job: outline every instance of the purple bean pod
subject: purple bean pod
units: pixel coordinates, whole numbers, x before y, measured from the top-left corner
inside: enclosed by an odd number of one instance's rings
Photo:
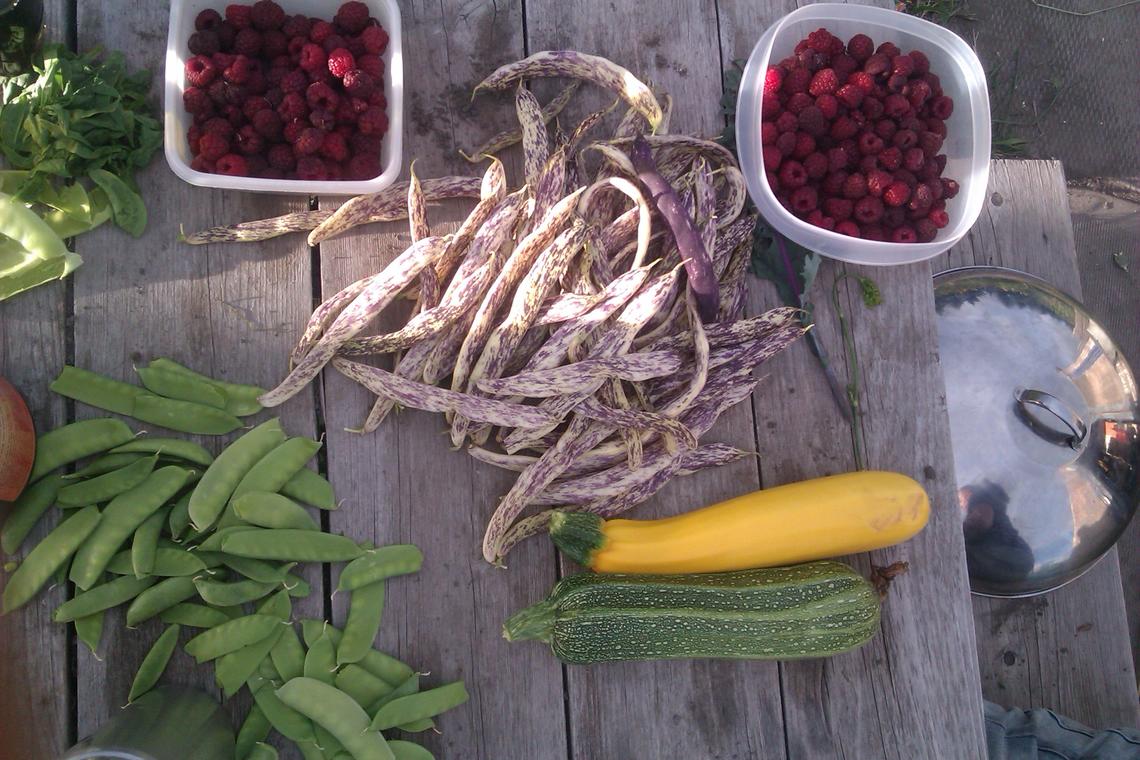
[[[486,142],[469,153],[459,150],[459,154],[467,161],[473,163],[481,162],[486,156],[493,156],[504,149],[516,144],[522,140],[521,129],[516,128],[497,133]],[[565,107],[582,84],[578,81],[573,81],[548,103],[542,107],[542,117],[544,124],[549,124]]]
[[[733,166],[723,166],[717,174],[722,181],[723,189],[722,196],[717,204],[716,211],[719,226],[723,227],[735,221],[743,211],[746,203],[747,191],[743,174],[739,169]]]
[[[274,238],[278,236],[294,232],[306,232],[312,230],[333,214],[331,210],[295,212],[266,219],[212,227],[180,237],[181,242],[193,245],[230,242],[255,242]]]
[[[636,430],[645,429],[663,435],[676,437],[687,449],[695,448],[697,444],[696,438],[692,432],[676,419],[663,414],[610,407],[604,405],[591,396],[583,401],[574,408],[575,412],[591,419],[614,425],[619,429],[628,428]]]
[[[516,112],[520,125],[524,155],[524,171],[527,183],[536,188],[549,154],[549,141],[541,107],[536,98],[525,86],[525,82],[520,80],[516,89]]]
[[[435,343],[435,339],[430,339],[416,344],[409,349],[400,359],[393,371],[396,376],[410,380],[417,381],[421,378],[423,368]],[[376,430],[395,406],[396,400],[390,396],[381,395],[377,397],[365,421],[360,430],[349,430],[349,432],[358,432],[362,434],[367,434]]]
[[[626,354],[612,357],[588,358],[578,362],[539,370],[534,370],[503,378],[481,378],[477,385],[481,391],[495,395],[516,395],[531,398],[541,398],[573,393],[596,386],[597,381],[612,378],[629,381],[641,381],[674,374],[684,368],[687,358],[679,351],[667,350],[663,351]]]
[[[534,187],[535,207],[534,216],[541,219],[565,194],[567,175],[567,154],[564,148],[560,148],[551,155],[542,168]]]
[[[535,325],[551,325],[575,319],[582,316],[599,303],[601,298],[600,294],[582,294],[573,292],[555,295],[547,298],[535,320]]]

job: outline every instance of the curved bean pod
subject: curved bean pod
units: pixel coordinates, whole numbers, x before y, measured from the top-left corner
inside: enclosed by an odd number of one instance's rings
[[[304,677],[292,679],[276,691],[277,696],[287,705],[310,718],[313,722],[329,731],[357,760],[394,760],[394,756],[379,731],[371,729],[368,714],[347,695],[333,686],[311,678]]]
[[[418,572],[422,566],[423,558],[422,552],[415,546],[410,544],[382,546],[376,549],[366,551],[364,555],[346,565],[340,574],[337,586],[337,591],[352,591],[388,578]]]
[[[383,730],[435,716],[469,701],[469,696],[462,681],[457,681],[442,686],[392,700],[379,709],[371,723],[372,729]]]
[[[259,706],[254,704],[250,709],[238,732],[235,743],[235,760],[249,760],[252,750],[267,737],[273,727]]]
[[[527,184],[536,187],[549,154],[548,139],[541,107],[533,93],[526,89],[521,80],[516,89],[515,103],[518,120],[520,124],[524,157],[524,172]]]
[[[167,627],[148,651],[138,669],[134,678],[129,692],[128,703],[133,702],[151,689],[156,684],[163,673],[175,649],[181,628],[177,623]]]
[[[319,451],[322,446],[321,442],[303,437],[295,437],[285,441],[267,453],[251,467],[235,488],[231,497],[232,501],[245,494],[252,492],[276,492],[286,485]]]
[[[267,681],[254,676],[250,681],[250,690],[257,706],[261,709],[272,726],[286,738],[298,744],[313,743],[315,739],[312,723],[303,715],[284,704],[276,695],[274,686]]]
[[[295,212],[266,219],[213,227],[180,237],[181,242],[196,245],[229,242],[253,242],[266,240],[293,232],[306,232],[312,230],[334,213],[330,210]]]
[[[236,515],[247,523],[267,528],[296,529],[300,530],[319,531],[319,527],[308,512],[298,504],[279,493],[252,491],[235,498],[232,503]]]
[[[53,392],[97,408],[133,417],[134,402],[138,395],[147,392],[143,388],[69,365],[65,365],[61,372],[52,382],[49,387]]]
[[[242,427],[240,419],[227,411],[203,404],[173,399],[148,393],[141,393],[135,397],[134,404],[129,416],[144,422],[185,433],[204,435],[222,435]]]
[[[363,551],[355,542],[344,536],[304,530],[267,529],[230,533],[222,542],[221,551],[238,556],[286,561],[315,562],[335,562],[352,560],[362,555]]]
[[[255,427],[225,449],[208,468],[195,488],[189,503],[191,522],[195,529],[201,531],[213,524],[221,514],[228,500],[246,473],[263,457],[277,446],[284,442],[285,437],[278,419],[274,418]]]
[[[53,620],[60,623],[72,621],[116,606],[136,597],[155,583],[155,579],[151,577],[139,579],[132,576],[120,576],[108,582],[95,586],[73,597],[56,608],[53,614]]]
[[[286,627],[282,635],[270,653],[274,667],[283,680],[287,680],[303,675],[305,651],[295,630],[290,622]]]
[[[145,454],[131,453],[106,453],[74,472],[61,476],[65,482],[85,479],[105,474],[114,470],[120,469],[144,458]]]
[[[244,580],[225,582],[202,577],[193,578],[194,586],[199,596],[210,605],[217,606],[234,606],[264,598],[276,588],[278,584],[272,583],[264,583],[248,579]]]
[[[359,587],[352,591],[349,610],[341,640],[336,651],[336,666],[360,661],[372,648],[373,642],[379,630],[385,597],[385,586],[383,581],[377,581],[371,584]]]
[[[185,651],[193,657],[200,664],[259,641],[270,635],[276,627],[284,624],[275,616],[254,614],[227,621],[191,638],[184,647]]]
[[[222,688],[225,698],[231,698],[255,674],[259,666],[267,657],[284,631],[285,625],[280,625],[265,639],[224,655],[215,661],[215,678]],[[291,609],[288,593],[281,591],[266,600],[256,610],[258,614],[273,615],[283,622],[287,622]]]
[[[149,574],[162,577],[179,577],[200,574],[207,570],[207,564],[195,553],[179,549],[159,546],[156,551],[153,565]],[[132,549],[126,549],[115,554],[107,564],[105,571],[117,575],[134,575],[134,569],[132,559]]]
[[[224,613],[217,609],[202,605],[191,603],[179,603],[163,611],[159,616],[160,620],[165,623],[205,629],[211,628],[225,623],[231,619]]]
[[[459,150],[459,154],[470,163],[478,163],[488,156],[492,157],[497,153],[506,148],[518,143],[523,139],[521,129],[517,128],[498,133],[482,145],[469,153]],[[542,119],[544,124],[548,124],[563,110],[580,86],[580,82],[573,81],[548,103],[542,107]]]
[[[226,411],[235,416],[242,417],[251,415],[261,411],[262,407],[256,400],[258,396],[264,393],[264,389],[254,385],[234,383],[215,379],[194,371],[172,360],[164,358],[154,358],[148,366],[155,368],[177,372],[218,387],[227,397]]]
[[[134,438],[133,432],[120,420],[103,418],[75,422],[49,431],[38,437],[36,447],[36,457],[27,482],[32,483],[53,470],[85,457],[106,451]]]
[[[196,592],[193,578],[188,576],[168,578],[143,591],[134,598],[126,613],[126,625],[132,627],[194,596]]]
[[[404,740],[390,740],[388,744],[393,753],[395,760],[434,760],[434,755],[427,749],[416,743]]]
[[[19,549],[23,541],[32,530],[42,516],[52,505],[65,482],[64,477],[58,474],[54,474],[36,481],[26,488],[12,505],[0,531],[0,550],[9,555],[14,555]]]
[[[88,616],[75,619],[73,623],[77,637],[89,650],[96,659],[100,659],[97,652],[100,642],[107,612],[103,610]]]
[[[282,495],[310,505],[322,510],[336,510],[338,506],[333,489],[328,480],[315,471],[307,468],[301,468],[279,491]]]
[[[308,244],[313,247],[326,239],[340,234],[369,220],[375,211],[396,203],[402,206],[407,197],[408,183],[400,182],[373,194],[357,196],[347,201],[311,232],[308,238]],[[481,178],[451,176],[424,180],[422,184],[423,194],[427,200],[467,197],[480,197]]]
[[[181,373],[160,367],[149,366],[134,368],[144,387],[154,394],[168,398],[192,402],[224,410],[227,404],[227,398],[223,391],[213,384]]]
[[[371,714],[370,707],[381,698],[392,692],[393,687],[365,669],[354,663],[349,663],[340,668],[336,675],[334,683],[336,687],[350,696],[362,707]]]
[[[265,561],[248,558],[223,555],[222,564],[250,580],[274,585],[283,584],[291,577],[289,571],[298,563],[292,562],[277,566]]]
[[[147,479],[155,467],[158,457],[155,455],[137,460],[122,468],[66,486],[59,490],[57,497],[61,507],[77,507],[106,502],[121,493],[135,487]]]
[[[205,448],[195,442],[183,439],[156,437],[140,437],[111,450],[110,454],[123,453],[157,454],[166,457],[179,459],[206,467],[212,463],[214,458]]]
[[[591,201],[595,194],[605,188],[614,187],[633,201],[638,212],[637,241],[637,248],[630,269],[641,267],[647,254],[652,233],[652,217],[648,204],[640,190],[631,182],[625,179],[617,177],[609,177],[590,186],[582,196],[579,202],[579,214],[587,216]]]
[[[279,755],[276,749],[270,745],[260,742],[256,742],[246,756],[246,760],[278,760]]]
[[[167,521],[169,508],[161,508],[143,521],[135,531],[130,550],[133,575],[138,578],[154,574],[157,553],[161,530]]]
[[[7,613],[27,603],[54,574],[70,559],[100,522],[102,516],[97,508],[93,506],[83,509],[57,527],[37,544],[8,579],[3,594],[3,612]]]

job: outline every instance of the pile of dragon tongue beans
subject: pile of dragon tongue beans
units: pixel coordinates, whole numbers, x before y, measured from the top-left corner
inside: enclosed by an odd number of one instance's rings
[[[815,226],[856,238],[899,243],[929,242],[949,221],[945,203],[959,192],[958,182],[942,177],[948,157],[941,153],[954,103],[945,93],[924,52],[914,50],[904,53],[890,41],[876,47],[869,36],[856,33],[846,43],[822,27],[797,44],[793,54],[766,70],[762,108],[763,161],[767,182],[781,204],[794,215]]]

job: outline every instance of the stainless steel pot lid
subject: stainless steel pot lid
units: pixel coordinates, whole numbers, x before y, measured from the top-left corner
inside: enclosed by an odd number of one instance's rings
[[[1115,543],[1140,503],[1140,401],[1134,376],[1114,343],[1075,300],[1037,278],[1008,269],[971,267],[943,272],[935,277],[936,311],[961,512],[972,591],[989,596],[1027,596],[1055,589],[1084,573]]]

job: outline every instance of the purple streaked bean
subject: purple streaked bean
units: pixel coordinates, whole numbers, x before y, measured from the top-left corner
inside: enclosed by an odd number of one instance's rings
[[[563,293],[549,297],[542,306],[535,320],[535,325],[549,325],[568,321],[582,316],[599,303],[601,298],[600,294]]]
[[[487,156],[492,156],[504,149],[520,142],[522,138],[521,130],[516,128],[498,133],[478,148],[469,153],[459,150],[460,155],[469,162],[477,163]],[[573,81],[546,105],[542,107],[542,116],[544,124],[549,124],[567,105],[580,86],[580,81]]]
[[[438,339],[432,338],[416,344],[407,351],[392,372],[399,377],[418,382],[422,376],[424,367]],[[395,399],[388,396],[378,396],[371,409],[364,423],[359,431],[349,430],[349,432],[357,432],[365,434],[375,431],[395,406]]]
[[[354,197],[347,201],[309,234],[308,243],[312,246],[361,224],[367,223],[377,210],[387,208],[394,204],[400,204],[406,210],[405,202],[408,191],[408,182],[398,182],[376,193]],[[450,176],[424,180],[421,187],[427,200],[469,197],[480,198],[481,178]]]
[[[533,187],[537,186],[549,156],[549,141],[541,108],[536,97],[525,86],[525,82],[520,81],[516,89],[515,101],[517,117],[520,123],[524,156],[524,173],[527,183]]]
[[[613,188],[623,193],[633,201],[639,213],[639,218],[637,230],[637,250],[630,268],[640,267],[643,263],[648,249],[652,231],[652,220],[650,208],[644,196],[638,187],[628,180],[616,177],[610,177],[592,184],[583,194],[579,202],[579,214],[584,217],[589,217],[588,210],[592,200],[599,191],[606,188]]]

